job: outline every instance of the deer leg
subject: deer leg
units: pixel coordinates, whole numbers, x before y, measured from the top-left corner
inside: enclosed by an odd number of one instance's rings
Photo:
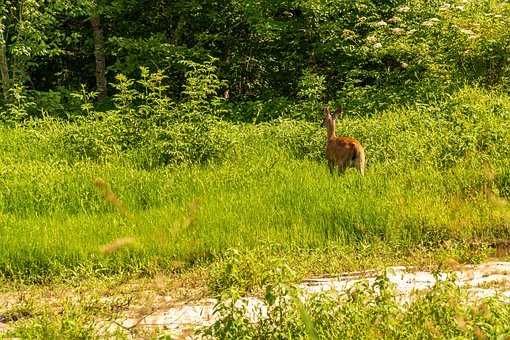
[[[356,167],[359,172],[363,177],[364,174],[364,168],[358,165]]]
[[[334,162],[332,161],[328,161],[329,171],[330,169],[330,174],[333,175],[334,169]]]
[[[361,155],[363,156],[357,158],[354,165],[361,175],[364,175],[365,161],[364,155]]]
[[[343,174],[344,174],[344,173],[346,169],[346,164],[343,162],[339,162],[338,167],[338,174],[339,176]]]
[[[354,167],[356,168],[361,175],[364,175],[365,163],[365,153],[362,147],[359,147],[354,150],[354,154],[352,159]]]

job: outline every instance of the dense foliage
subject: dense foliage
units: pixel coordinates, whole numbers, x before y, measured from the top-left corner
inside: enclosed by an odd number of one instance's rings
[[[98,108],[102,111],[112,105],[110,99],[121,90],[113,84],[120,73],[129,79],[143,79],[142,65],[154,72],[161,70],[165,77],[158,93],[179,102],[190,95],[189,78],[205,74],[195,69],[199,64],[209,68],[210,76],[223,80],[216,87],[203,83],[211,94],[228,91],[228,100],[221,105],[225,115],[235,120],[258,121],[284,116],[315,119],[317,102],[328,100],[343,104],[352,113],[364,115],[371,114],[393,103],[422,103],[438,98],[466,83],[508,89],[510,73],[510,34],[507,29],[510,22],[510,5],[505,1],[383,1],[375,0],[353,1],[281,0],[275,1],[232,0],[225,2],[209,0],[177,1],[155,0],[147,1],[125,0],[106,1],[84,0],[77,1],[61,0],[31,1],[25,0],[2,0],[3,15],[0,30],[1,63],[4,73],[3,120],[22,120],[43,114],[70,119],[80,111],[72,94],[79,91],[82,84],[87,88],[106,93],[96,87],[98,72],[107,77],[109,95]],[[98,67],[98,56],[104,58],[106,65]],[[304,102],[298,108],[288,104],[294,101]],[[99,31],[103,39],[96,39]]]

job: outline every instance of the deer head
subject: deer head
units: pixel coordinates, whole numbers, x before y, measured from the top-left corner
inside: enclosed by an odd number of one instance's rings
[[[323,108],[324,116],[321,126],[324,127],[328,126],[328,125],[334,118],[329,107],[327,106],[326,106]]]

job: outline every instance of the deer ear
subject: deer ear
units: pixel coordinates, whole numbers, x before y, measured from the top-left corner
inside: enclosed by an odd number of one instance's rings
[[[329,107],[328,106],[324,106],[323,111],[325,114],[331,114],[331,111]]]
[[[337,107],[335,111],[335,115],[340,116],[342,116],[344,111],[342,107]]]

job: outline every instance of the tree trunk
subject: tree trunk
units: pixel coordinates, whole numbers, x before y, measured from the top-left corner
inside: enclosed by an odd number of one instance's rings
[[[7,103],[9,95],[9,85],[10,83],[8,67],[6,52],[6,43],[4,39],[4,32],[0,30],[0,70],[2,86],[3,96],[4,102]],[[0,20],[0,27],[2,26]]]
[[[107,95],[107,84],[105,72],[105,64],[104,41],[103,32],[99,15],[96,15],[91,18],[91,23],[93,31],[94,39],[94,50],[96,66],[96,70],[95,74],[96,78],[96,90],[98,94],[97,100],[103,100]]]

